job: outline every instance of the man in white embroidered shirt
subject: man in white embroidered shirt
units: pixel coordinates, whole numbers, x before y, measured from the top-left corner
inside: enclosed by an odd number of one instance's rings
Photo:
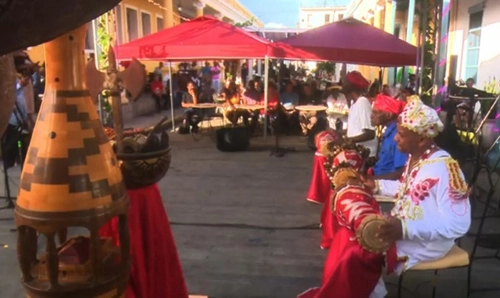
[[[387,180],[373,180],[365,177],[365,184],[379,194],[395,198],[395,204],[387,223],[379,231],[377,237],[387,243],[395,243],[395,251],[397,256],[392,255],[393,265],[397,272],[402,272],[422,262],[432,261],[441,258],[447,254],[453,246],[456,239],[461,237],[468,231],[471,221],[468,187],[458,164],[447,152],[437,147],[434,142],[434,138],[443,129],[443,125],[435,110],[427,106],[417,97],[413,96],[409,100],[407,105],[398,120],[397,134],[395,138],[399,151],[409,153],[409,157],[399,181]],[[381,293],[385,292],[383,283],[379,283],[373,292]],[[386,258],[389,267],[390,257],[389,251]],[[381,294],[369,297],[384,297]]]

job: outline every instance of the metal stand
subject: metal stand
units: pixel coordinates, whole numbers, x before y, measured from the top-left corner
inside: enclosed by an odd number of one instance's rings
[[[295,148],[285,148],[279,147],[279,135],[277,132],[275,135],[275,146],[272,150],[271,148],[270,156],[281,157],[282,157],[288,153],[290,152],[294,152],[296,151]]]
[[[3,160],[2,161],[2,169],[4,176],[4,189],[5,193],[4,196],[0,196],[0,199],[5,199],[7,203],[7,205],[3,207],[0,207],[0,210],[8,209],[12,209],[15,207],[14,200],[11,195],[10,184],[9,182],[10,180],[8,173],[8,169],[6,169]],[[0,143],[0,150],[2,154],[2,158],[4,158],[3,141],[3,137]]]
[[[279,136],[281,132],[283,132],[284,129],[279,125],[280,123],[279,121],[275,121],[276,124],[274,128],[275,138],[275,146],[272,150],[271,148],[270,156],[281,157],[285,156],[287,153],[296,151],[295,148],[283,148],[279,146]],[[282,107],[279,104],[277,108],[278,112]],[[268,117],[266,113],[266,123],[272,121],[267,121]],[[266,126],[265,131],[267,131],[267,127]]]

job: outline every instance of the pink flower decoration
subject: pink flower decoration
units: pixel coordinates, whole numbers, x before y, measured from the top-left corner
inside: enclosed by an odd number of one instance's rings
[[[420,201],[422,201],[427,197],[429,196],[429,192],[431,188],[435,185],[436,185],[439,180],[439,178],[428,178],[415,185],[413,189],[411,190],[410,194],[412,201],[415,205],[419,205]]]

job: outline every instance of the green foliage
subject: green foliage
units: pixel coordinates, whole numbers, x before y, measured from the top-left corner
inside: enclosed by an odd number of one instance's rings
[[[255,18],[253,18],[244,22],[238,22],[233,25],[236,27],[238,27],[243,28],[252,26],[255,20]]]
[[[497,81],[495,76],[494,75],[492,79],[491,76],[488,81],[489,82],[485,82],[484,89],[487,92],[493,94],[500,94],[500,81]]]
[[[100,69],[103,70],[107,69],[108,65],[108,59],[107,54],[109,47],[112,43],[112,39],[109,31],[108,16],[113,12],[109,12],[102,15],[96,19],[97,31],[97,35],[96,42],[97,48],[96,59],[98,59],[98,64]]]
[[[330,74],[335,72],[336,66],[336,64],[331,62],[319,62],[321,63],[317,63],[317,67],[316,67],[318,72],[326,71],[326,72]]]

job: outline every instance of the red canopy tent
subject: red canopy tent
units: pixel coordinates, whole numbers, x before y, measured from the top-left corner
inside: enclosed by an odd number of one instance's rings
[[[390,67],[397,66],[416,65],[417,55],[417,48],[393,35],[357,20],[352,18],[332,23],[313,29],[307,31],[281,41],[294,47],[313,53],[323,60],[334,61],[340,63],[348,63],[366,65]]]
[[[187,60],[230,59],[265,59],[265,87],[264,92],[266,113],[268,97],[267,92],[269,59],[277,58],[303,60],[321,60],[316,56],[303,50],[297,49],[285,44],[272,42],[242,29],[208,16],[204,16],[158,32],[115,48],[116,60],[130,60],[134,58],[141,60],[162,60],[166,61]],[[264,129],[264,139],[268,132]],[[172,108],[172,119],[174,117]],[[174,98],[171,93],[171,100]]]
[[[292,47],[288,45],[272,42],[242,29],[208,16],[204,16],[158,32],[115,48],[116,55],[118,60],[130,60],[134,58],[141,60],[196,60],[219,59],[249,59],[276,58],[306,60],[321,60],[313,54]]]

